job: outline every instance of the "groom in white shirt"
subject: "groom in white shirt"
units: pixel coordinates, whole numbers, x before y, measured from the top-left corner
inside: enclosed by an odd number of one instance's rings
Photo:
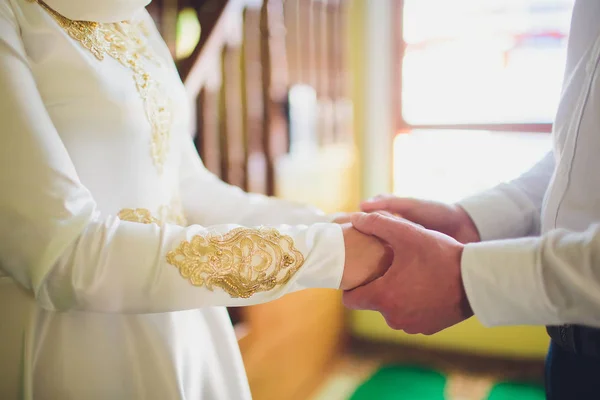
[[[563,92],[553,129],[554,149],[529,171],[517,179],[453,205],[384,196],[365,202],[362,207],[365,212],[384,210],[405,217],[404,221],[377,214],[365,214],[354,217],[354,226],[363,232],[375,235],[388,242],[394,250],[395,262],[384,276],[367,285],[345,293],[345,303],[348,307],[381,311],[390,327],[412,333],[432,334],[475,315],[487,326],[527,324],[547,326],[552,340],[546,363],[546,390],[548,399],[600,399],[600,243],[600,93],[600,2],[593,0],[578,0],[574,7]]]

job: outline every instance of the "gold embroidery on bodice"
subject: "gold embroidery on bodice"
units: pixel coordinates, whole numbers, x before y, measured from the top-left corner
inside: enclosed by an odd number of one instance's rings
[[[292,238],[273,229],[263,228],[259,229],[237,228],[223,235],[212,234],[194,236],[191,241],[184,241],[174,250],[167,253],[167,262],[177,268],[182,276],[195,286],[204,287],[212,291],[217,287],[221,288],[233,298],[248,298],[258,292],[269,291],[288,282],[304,263],[304,256],[295,246]]]
[[[168,205],[161,205],[154,215],[150,210],[143,208],[134,208],[136,209],[127,208],[120,210],[117,217],[123,221],[134,222],[146,224],[151,224],[153,223],[158,225],[171,224],[183,226],[187,226],[187,221],[182,208],[181,204],[178,200],[174,200]]]
[[[140,223],[145,224],[150,224],[154,223],[156,224],[160,224],[160,222],[157,218],[153,216],[150,210],[142,208],[138,208],[134,209],[123,209],[117,214],[118,218],[124,221]]]
[[[151,128],[151,157],[159,173],[162,173],[169,150],[170,132],[172,123],[171,104],[171,99],[166,95],[159,82],[152,78],[145,68],[146,62],[152,62],[162,67],[160,60],[147,45],[146,41],[149,34],[143,23],[131,23],[126,21],[115,23],[100,23],[88,21],[76,21],[66,18],[52,9],[41,0],[28,0],[40,4],[72,38],[78,41],[100,61],[107,55],[132,71],[135,85],[143,102],[146,116]]]

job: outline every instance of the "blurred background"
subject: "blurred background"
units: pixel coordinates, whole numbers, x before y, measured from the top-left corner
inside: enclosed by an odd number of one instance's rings
[[[355,211],[360,200],[382,192],[451,202],[518,176],[551,149],[551,125],[560,95],[573,0],[155,0],[148,6],[176,61],[193,107],[196,146],[207,167],[226,181],[250,191],[313,204],[328,212]],[[345,311],[335,291],[311,290],[289,295],[273,303],[229,310],[237,332],[253,395],[257,399],[542,399],[543,358],[549,342],[543,327],[485,328],[474,318],[434,336],[411,336],[389,329],[378,313]]]

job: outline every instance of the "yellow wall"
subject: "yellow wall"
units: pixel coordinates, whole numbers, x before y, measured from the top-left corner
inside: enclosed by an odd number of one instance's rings
[[[467,352],[516,358],[543,358],[546,352],[549,340],[543,327],[517,327],[485,328],[474,318],[433,336],[410,335],[390,329],[378,313],[367,311],[349,312],[349,325],[353,335],[367,339],[388,341],[442,349],[449,349]],[[352,100],[354,104],[354,130],[356,143],[362,143],[365,136],[364,128],[367,115],[365,115],[366,83],[365,41],[367,2],[372,0],[352,0],[349,9],[349,60],[352,72],[351,87]],[[365,171],[361,166],[363,160],[360,147],[355,160],[359,171]],[[364,176],[358,176],[354,184],[361,186],[364,181]],[[363,187],[359,187],[356,191],[361,194]],[[390,131],[390,143],[393,135]]]
[[[362,164],[363,160],[359,144],[362,143],[364,137],[365,115],[365,87],[366,65],[364,60],[365,38],[364,33],[366,28],[364,16],[366,12],[366,0],[350,0],[348,8],[348,37],[347,50],[350,75],[349,84],[349,91],[353,105],[353,126],[354,140],[358,150],[355,157],[354,182],[354,195],[356,202],[355,209],[358,208],[363,187],[362,183],[364,180]]]
[[[473,318],[437,334],[432,336],[410,335],[389,328],[379,313],[364,311],[359,312],[352,312],[350,316],[350,324],[353,334],[358,337],[373,340],[394,342],[430,348],[457,351],[468,353],[519,359],[544,359],[548,347],[549,339],[543,327],[527,327],[529,326],[487,328],[481,325],[477,319]]]

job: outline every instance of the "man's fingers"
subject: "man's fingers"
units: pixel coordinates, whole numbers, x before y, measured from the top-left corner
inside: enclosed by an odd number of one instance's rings
[[[384,210],[396,214],[402,214],[408,212],[416,206],[416,200],[408,198],[401,198],[390,195],[380,195],[361,203],[361,210],[365,212],[371,212],[380,210]]]
[[[352,223],[355,229],[365,234],[375,236],[390,244],[393,243],[394,238],[398,237],[401,231],[407,224],[406,222],[376,213],[367,214],[365,213],[358,213],[353,216]]]
[[[352,219],[352,214],[348,213],[344,214],[341,214],[335,218],[332,222],[338,224],[343,225],[341,224],[351,223]]]
[[[394,214],[384,210],[379,210],[374,212],[391,218],[395,218],[398,217]]]
[[[369,212],[381,210],[386,210],[388,211],[392,204],[392,200],[396,200],[396,198],[390,195],[379,195],[364,201],[360,205],[362,211]]]

